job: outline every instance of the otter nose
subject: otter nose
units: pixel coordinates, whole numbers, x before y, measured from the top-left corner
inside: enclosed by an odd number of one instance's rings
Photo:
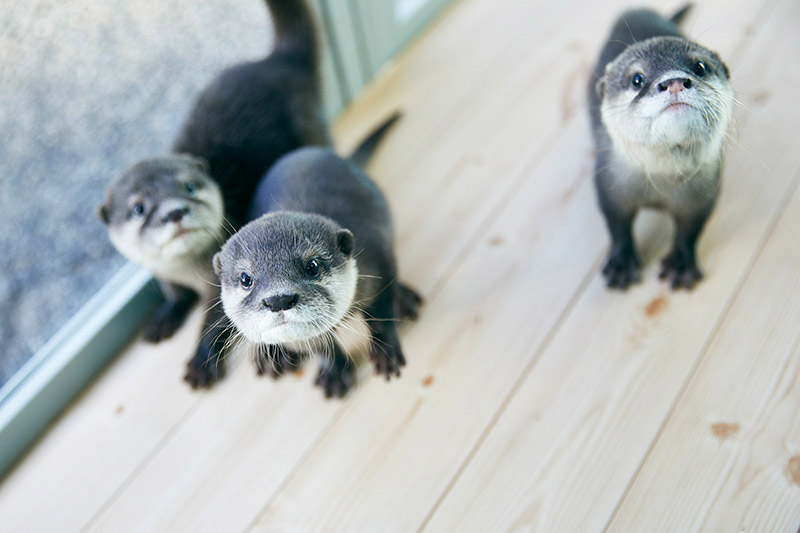
[[[176,222],[180,222],[185,215],[189,213],[190,209],[188,206],[172,210],[162,217],[162,223]]]
[[[658,90],[661,92],[669,90],[669,94],[676,94],[684,89],[689,89],[692,87],[692,83],[691,79],[685,78],[676,78],[667,80],[658,84]]]
[[[273,312],[277,312],[287,310],[293,308],[298,302],[299,298],[298,294],[286,294],[269,297],[263,300],[263,306]]]

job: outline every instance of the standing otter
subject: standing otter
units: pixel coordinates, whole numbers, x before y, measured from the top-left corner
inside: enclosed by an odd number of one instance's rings
[[[724,142],[731,114],[733,96],[727,67],[717,54],[684,38],[676,27],[688,10],[686,6],[668,21],[650,10],[627,11],[616,23],[596,65],[589,98],[593,132],[597,150],[595,180],[598,197],[612,238],[611,252],[603,270],[609,287],[622,289],[639,280],[639,262],[634,247],[631,226],[637,211],[645,206],[663,209],[672,214],[677,225],[673,249],[663,261],[660,277],[669,280],[673,289],[682,288],[691,289],[702,277],[695,258],[696,241],[714,205],[719,189]]]
[[[321,106],[317,38],[311,13],[303,0],[266,0],[274,26],[275,39],[271,53],[263,60],[238,64],[224,71],[202,91],[173,147],[173,154],[139,162],[109,185],[99,216],[108,227],[112,242],[122,255],[152,271],[159,280],[166,300],[146,328],[144,336],[146,340],[157,342],[172,335],[183,322],[199,295],[206,297],[213,294],[210,260],[228,234],[246,221],[246,208],[260,178],[281,155],[301,146],[331,144]],[[217,379],[222,367],[206,364],[226,341],[225,335],[210,326],[222,318],[221,310],[211,309],[206,320],[207,328],[185,378],[194,386],[207,386]]]
[[[368,350],[378,372],[388,378],[399,373],[405,361],[397,334],[397,319],[414,318],[421,300],[417,293],[397,281],[392,223],[387,203],[379,189],[359,168],[324,148],[303,148],[286,155],[276,163],[259,186],[252,207],[252,221],[231,237],[214,257],[214,268],[221,282],[221,297],[224,310],[243,337],[258,346],[258,362],[268,358],[266,367],[275,376],[300,364],[303,357],[312,354],[324,355],[317,383],[323,387],[326,396],[343,396],[354,382],[354,367],[350,358],[359,335],[368,333]]]

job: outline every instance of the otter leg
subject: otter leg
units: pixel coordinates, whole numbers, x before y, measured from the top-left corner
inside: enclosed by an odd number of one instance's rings
[[[215,305],[206,314],[203,332],[196,351],[192,358],[187,363],[187,369],[184,379],[194,388],[206,388],[211,386],[222,378],[225,372],[225,357],[224,350],[232,332],[232,328],[227,317],[222,310],[221,305]]]
[[[697,266],[695,252],[697,240],[710,213],[710,208],[699,213],[690,215],[675,215],[676,229],[674,244],[672,250],[662,261],[662,267],[659,277],[669,282],[673,290],[684,288],[690,291],[704,276]]]
[[[304,361],[302,355],[287,348],[279,345],[261,345],[255,359],[256,370],[259,375],[268,375],[276,380],[287,372],[292,372],[300,368]]]
[[[333,353],[321,358],[320,371],[314,383],[323,389],[326,398],[336,397],[340,398],[344,397],[347,393],[355,384],[356,379],[355,366],[351,359],[344,353],[337,343],[333,343]]]
[[[608,288],[624,289],[640,280],[640,275],[639,271],[640,263],[635,251],[632,233],[632,225],[635,212],[628,212],[620,211],[601,201],[601,206],[606,219],[607,225],[612,239],[611,250],[602,272],[606,279]]]
[[[198,299],[198,294],[193,290],[174,284],[166,282],[159,282],[166,301],[161,305],[145,328],[143,336],[146,341],[156,343],[172,336],[183,323],[190,310]]]
[[[419,309],[423,301],[421,296],[413,289],[402,283],[397,283],[397,299],[396,297],[397,306],[396,314],[400,319],[417,320]]]
[[[394,375],[400,377],[400,368],[405,365],[405,359],[400,345],[397,328],[397,320],[395,314],[397,291],[397,286],[393,281],[391,286],[380,292],[365,310],[365,316],[371,332],[371,337],[369,352],[370,359],[374,362],[377,374],[385,376],[387,381]]]

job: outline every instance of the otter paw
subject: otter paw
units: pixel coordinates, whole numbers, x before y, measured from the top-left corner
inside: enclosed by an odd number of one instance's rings
[[[181,326],[187,314],[186,310],[179,306],[174,305],[170,302],[165,302],[156,312],[156,313],[146,326],[143,333],[143,338],[148,342],[157,343],[172,336]]]
[[[301,355],[284,347],[277,345],[264,345],[260,347],[255,360],[256,369],[259,376],[267,375],[274,379],[278,379],[287,372],[292,372],[300,368],[303,363],[303,359]]]
[[[204,388],[209,388],[223,377],[225,373],[224,359],[219,359],[215,356],[207,353],[202,354],[198,353],[191,359],[187,362],[187,370],[184,379],[193,389]]]
[[[389,381],[392,375],[400,377],[400,368],[405,365],[405,360],[394,325],[386,326],[385,322],[382,328],[373,332],[373,338],[370,344],[369,352],[369,356],[375,365],[376,374],[385,376],[386,380]]]
[[[629,249],[621,249],[623,250],[612,251],[602,271],[606,279],[608,288],[625,290],[632,284],[640,281],[639,263],[638,259],[633,251]]]
[[[336,397],[337,398],[343,398],[355,384],[356,380],[355,366],[347,357],[336,357],[332,361],[327,359],[322,361],[319,373],[315,381],[316,385],[322,388],[326,398]]]
[[[397,316],[402,320],[417,320],[419,308],[423,301],[421,296],[414,290],[408,286],[399,282],[398,287],[396,304],[397,308]]]
[[[146,342],[157,343],[172,336],[182,324],[182,320],[175,320],[175,316],[157,314],[146,326],[143,333],[143,337]]]
[[[677,250],[674,250],[662,260],[662,268],[658,278],[663,280],[667,280],[674,291],[683,288],[690,290],[703,278],[703,274],[698,268],[694,259],[690,254],[683,253]]]

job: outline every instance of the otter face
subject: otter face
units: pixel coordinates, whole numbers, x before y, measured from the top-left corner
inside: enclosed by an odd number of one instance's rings
[[[197,257],[208,256],[219,247],[224,231],[224,204],[219,186],[209,177],[207,168],[202,160],[182,155],[172,155],[142,161],[125,172],[109,186],[104,204],[99,208],[99,216],[108,227],[110,239],[119,252],[128,259],[171,281],[186,283],[187,268],[195,264]]]
[[[221,283],[221,298],[225,312],[242,334],[252,342],[263,344],[286,344],[310,347],[311,341],[329,332],[345,318],[353,305],[358,276],[356,262],[353,256],[353,234],[329,219],[318,215],[289,212],[278,212],[265,215],[245,226],[225,243],[222,249],[214,258],[214,267]]]
[[[718,157],[731,114],[733,95],[728,79],[728,70],[717,54],[705,48],[677,37],[656,37],[632,45],[606,67],[606,73],[596,86],[602,101],[601,109],[602,119],[616,148],[638,160],[642,149],[691,152],[701,158],[713,155]]]

